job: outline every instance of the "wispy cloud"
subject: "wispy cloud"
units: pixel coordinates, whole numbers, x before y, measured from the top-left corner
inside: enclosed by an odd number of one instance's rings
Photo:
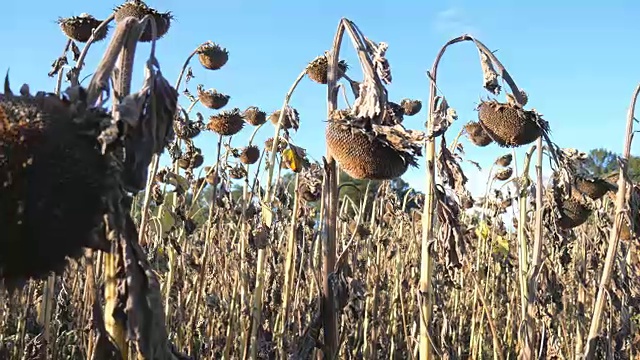
[[[461,35],[467,33],[478,37],[478,29],[474,26],[472,24],[465,12],[463,8],[457,6],[453,6],[436,13],[435,20],[433,23],[434,31],[447,37],[452,37]]]

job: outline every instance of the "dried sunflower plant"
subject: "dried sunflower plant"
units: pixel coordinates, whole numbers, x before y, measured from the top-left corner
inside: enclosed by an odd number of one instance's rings
[[[95,358],[128,358],[131,353],[141,358],[180,358],[169,342],[162,311],[159,282],[137,240],[137,230],[130,214],[132,194],[144,189],[147,168],[153,155],[161,153],[173,135],[172,122],[177,109],[177,92],[164,78],[155,55],[155,43],[169,23],[150,14],[119,16],[116,10],[116,15],[99,24],[89,16],[60,21],[63,31],[73,40],[87,42],[70,74],[71,86],[62,94],[39,92],[32,96],[27,85],[22,86],[19,95],[12,94],[7,76],[2,100],[2,175],[4,184],[2,214],[8,230],[3,234],[0,270],[4,284],[10,290],[19,289],[26,280],[44,278],[51,272],[62,273],[67,256],[77,259],[83,256],[83,247],[101,251],[97,259],[90,250],[85,257],[85,269],[92,278],[85,278],[83,315],[92,317],[86,355]],[[76,84],[86,50],[93,41],[104,39],[108,21],[117,18],[113,36],[87,87]],[[56,352],[55,336],[32,339],[28,345],[24,329],[14,341],[14,355],[30,345],[33,356],[69,356]],[[145,75],[142,88],[136,92],[130,92],[137,44],[146,37],[152,44],[150,53],[144,64]],[[50,326],[52,290],[56,285],[50,276],[42,301],[40,326]],[[30,282],[27,292],[33,297],[34,283]]]
[[[584,282],[589,276],[582,269],[580,281],[571,273],[587,250],[584,243],[576,242],[576,227],[585,227],[592,214],[596,215],[596,225],[588,233],[612,227],[611,218],[617,218],[615,228],[620,229],[619,215],[605,207],[604,195],[619,188],[609,180],[594,177],[585,170],[586,154],[573,149],[561,149],[551,141],[549,124],[537,111],[524,109],[529,100],[494,54],[483,43],[468,34],[448,41],[440,51],[428,76],[431,82],[426,148],[426,193],[422,224],[422,256],[419,292],[420,314],[419,356],[423,360],[437,356],[478,358],[484,354],[498,358],[513,356],[526,359],[545,357],[593,357],[607,348],[633,355],[638,345],[625,331],[607,344],[598,341],[603,310],[602,295],[608,287],[616,254],[623,259],[629,250],[618,252],[616,243],[623,230],[611,231],[597,298],[593,304],[590,333],[585,335],[586,318],[572,315],[576,308],[584,314],[587,301]],[[438,66],[448,46],[465,41],[474,42],[479,53],[485,89],[494,96],[501,93],[500,78],[512,90],[506,94],[506,102],[483,100],[477,107],[479,121],[466,123],[451,146],[446,147],[445,134],[458,117],[438,90],[436,81]],[[467,180],[459,164],[464,153],[458,139],[465,133],[472,144],[483,147],[493,144],[507,148],[515,148],[534,143],[525,156],[522,173],[511,165],[516,153],[502,155],[492,165],[479,217],[460,216],[460,208],[472,209],[475,202],[465,188]],[[612,314],[621,308],[622,318],[610,317],[610,325],[619,324],[624,329],[632,327],[628,307],[634,300],[625,298],[609,310]],[[447,299],[454,299],[453,309],[459,309],[469,298],[470,320],[463,311],[434,314],[434,309],[452,308]],[[550,158],[552,175],[548,187],[544,185],[542,171],[544,154]],[[500,217],[511,210],[516,233],[508,230]],[[628,283],[628,268],[621,266],[617,279],[622,283]],[[535,182],[528,175],[534,151],[537,155],[535,162]],[[469,322],[468,331],[454,331],[451,324]],[[494,182],[503,182],[492,197],[488,194]],[[564,291],[569,286],[578,288],[577,298]],[[436,137],[441,137],[440,151],[436,154]],[[629,202],[622,196],[618,212]],[[505,186],[510,183],[514,186],[515,196]],[[552,321],[562,313],[562,322]],[[569,258],[572,250],[576,250],[573,261]],[[437,173],[443,185],[435,182]],[[597,274],[592,272],[590,278],[595,281]],[[570,325],[576,333],[568,333]],[[482,328],[486,321],[489,331]],[[454,214],[448,219],[442,214]],[[599,253],[604,257],[602,244]]]

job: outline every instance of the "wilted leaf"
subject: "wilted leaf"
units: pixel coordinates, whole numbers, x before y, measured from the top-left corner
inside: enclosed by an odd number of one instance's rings
[[[366,77],[359,85],[359,90],[358,95],[350,112],[357,118],[362,118],[375,119],[382,111],[383,101],[384,97],[381,89],[379,89],[374,79]]]
[[[449,186],[460,196],[466,192],[465,186],[468,180],[461,168],[457,160],[449,150],[446,144],[446,138],[442,137],[440,151],[437,158],[437,166],[439,174],[443,178],[443,182]]]
[[[475,233],[478,238],[479,241],[486,241],[489,237],[490,233],[490,229],[486,222],[482,221],[476,226]]]
[[[430,133],[426,135],[430,138],[434,138],[444,134],[455,120],[458,118],[457,113],[454,108],[450,108],[445,98],[438,95],[435,99],[433,113],[433,129],[429,129]]]
[[[285,149],[282,153],[282,157],[283,161],[287,167],[296,173],[298,173],[309,166],[309,162],[306,158],[306,152],[303,148],[295,146],[296,145],[289,144],[289,148]]]
[[[152,270],[143,251],[138,244],[136,227],[132,220],[127,217],[125,225],[125,233],[121,241],[126,275],[126,284],[128,297],[125,311],[127,315],[129,334],[136,346],[139,360],[146,360],[159,359],[174,360],[178,358],[173,352],[172,347],[168,340],[168,335],[165,328],[164,306],[157,277]]]
[[[480,56],[480,60],[483,73],[484,81],[483,85],[485,89],[493,94],[498,95],[501,90],[501,88],[498,82],[498,75],[494,68],[492,63],[487,54],[480,50],[479,49]]]
[[[436,196],[438,201],[436,208],[438,219],[440,223],[438,234],[438,244],[442,247],[443,253],[447,254],[445,261],[446,269],[456,269],[462,266],[461,260],[465,252],[465,246],[459,221],[460,216],[460,208],[454,199],[449,196],[440,188],[436,188]]]
[[[424,133],[420,131],[407,129],[401,124],[397,124],[393,126],[383,126],[372,124],[374,134],[379,135],[378,139],[383,142],[386,143],[396,150],[407,155],[403,157],[408,161],[410,165],[418,165],[415,161],[415,156],[421,156],[422,149],[424,142]]]
[[[377,44],[364,36],[364,39],[370,49],[370,53],[372,58],[374,68],[381,81],[385,84],[390,84],[392,81],[392,77],[389,63],[385,56],[388,48],[388,44],[384,42]]]
[[[496,236],[494,239],[494,252],[495,252],[503,256],[507,256],[509,253],[509,243],[507,238],[500,236]]]
[[[161,228],[164,234],[170,231],[171,231],[173,227],[176,223],[176,219],[175,217],[170,210],[165,208],[161,208],[158,219],[160,223]]]

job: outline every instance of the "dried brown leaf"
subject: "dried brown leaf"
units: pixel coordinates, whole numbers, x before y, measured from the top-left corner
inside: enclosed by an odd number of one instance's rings
[[[458,117],[455,109],[449,107],[448,103],[444,97],[440,96],[436,96],[434,104],[433,115],[433,128],[428,135],[429,138],[434,138],[439,136],[445,133],[451,125]]]
[[[491,61],[487,55],[481,50],[479,50],[480,56],[480,61],[483,73],[484,80],[483,87],[488,91],[496,95],[500,94],[501,88],[498,81],[499,76],[495,70]]]
[[[465,186],[468,180],[461,168],[455,156],[451,153],[446,145],[446,141],[443,136],[441,142],[440,151],[437,158],[438,171],[444,183],[451,187],[455,191],[458,196],[461,196],[467,192]]]
[[[463,258],[466,248],[463,238],[462,230],[459,222],[460,216],[460,207],[454,199],[447,195],[444,190],[438,187],[436,190],[436,197],[438,201],[436,206],[437,216],[440,223],[439,231],[437,235],[438,239],[438,246],[442,248],[442,253],[446,254],[445,265],[448,270],[456,269],[461,267]]]

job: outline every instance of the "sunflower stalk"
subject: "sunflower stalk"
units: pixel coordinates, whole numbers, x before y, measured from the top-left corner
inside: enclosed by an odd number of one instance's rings
[[[523,170],[519,184],[518,205],[519,203],[519,215],[517,232],[518,248],[518,282],[520,286],[520,300],[521,320],[526,322],[528,315],[527,309],[528,303],[528,284],[527,279],[528,257],[528,242],[526,230],[526,226],[528,222],[527,210],[529,188],[531,181],[529,174],[530,165],[533,154],[537,147],[534,144],[525,155]],[[518,337],[519,347],[521,348],[526,359],[532,359],[534,355],[531,348],[527,348],[527,341],[522,339],[522,331],[518,330]]]
[[[611,278],[619,241],[621,229],[628,209],[628,203],[626,195],[629,178],[628,167],[634,130],[635,112],[637,99],[640,93],[640,85],[638,85],[633,93],[627,116],[627,121],[624,147],[620,163],[619,177],[617,185],[618,189],[616,195],[615,216],[613,225],[610,230],[608,245],[605,261],[593,309],[593,313],[585,347],[584,356],[586,360],[590,360],[595,357],[596,339],[599,334],[605,298]]]
[[[306,68],[298,76],[285,96],[284,102],[279,114],[279,118],[275,128],[275,133],[273,139],[269,162],[268,174],[264,196],[262,200],[262,221],[269,229],[273,229],[273,217],[271,204],[273,199],[273,178],[279,141],[280,133],[287,107],[294,92],[300,82],[306,73]],[[250,337],[251,342],[250,353],[251,360],[257,359],[258,341],[258,328],[261,324],[261,320],[263,301],[264,274],[265,248],[259,248],[258,251],[256,269],[256,283],[253,295],[252,314],[252,321]]]
[[[289,316],[289,311],[291,299],[291,292],[293,284],[294,268],[293,264],[294,264],[296,252],[296,228],[298,224],[295,220],[296,219],[300,204],[299,193],[299,174],[296,174],[295,179],[295,185],[292,214],[291,214],[290,225],[286,248],[285,270],[284,279],[284,286],[282,304],[282,312],[280,316],[280,321],[279,328],[277,332],[280,336],[280,358],[286,358],[286,352],[284,340]]]
[[[537,150],[536,179],[536,206],[534,232],[534,238],[531,263],[528,268],[527,273],[527,315],[525,319],[526,333],[527,333],[525,355],[532,359],[535,354],[535,346],[537,343],[537,337],[535,320],[536,318],[536,298],[538,287],[538,276],[542,263],[541,259],[543,235],[543,190],[544,192],[542,173],[543,152],[542,137],[539,137],[536,146]]]
[[[94,101],[89,101],[90,104],[97,100],[97,96],[105,87],[107,78],[116,64],[115,58],[117,54],[119,65],[119,74],[114,80],[114,91],[119,94],[119,98],[114,98],[113,109],[117,109],[121,99],[130,94],[131,76],[133,69],[133,62],[137,43],[143,28],[136,18],[129,18],[119,23],[111,42],[99,67],[90,83],[88,92]],[[117,254],[118,247],[112,238],[112,252],[103,254],[104,261],[103,270],[105,278],[105,309],[104,313],[106,330],[113,339],[115,344],[121,353],[124,360],[128,360],[128,346],[126,338],[126,326],[122,321],[118,321],[114,316],[119,304],[118,279],[120,258]],[[146,26],[148,20],[141,23]]]
[[[322,251],[322,280],[321,303],[321,313],[324,339],[323,358],[327,360],[332,360],[337,356],[339,349],[338,341],[339,337],[337,317],[333,297],[333,292],[328,278],[335,268],[336,258],[337,219],[338,209],[338,178],[336,161],[327,147],[326,159],[324,166],[324,176],[322,196],[323,211],[322,222],[322,231],[320,237],[320,244]],[[333,45],[329,55],[327,81],[327,118],[337,109],[338,90],[337,83],[339,73],[339,54],[347,20],[343,18],[340,22],[334,38]]]

